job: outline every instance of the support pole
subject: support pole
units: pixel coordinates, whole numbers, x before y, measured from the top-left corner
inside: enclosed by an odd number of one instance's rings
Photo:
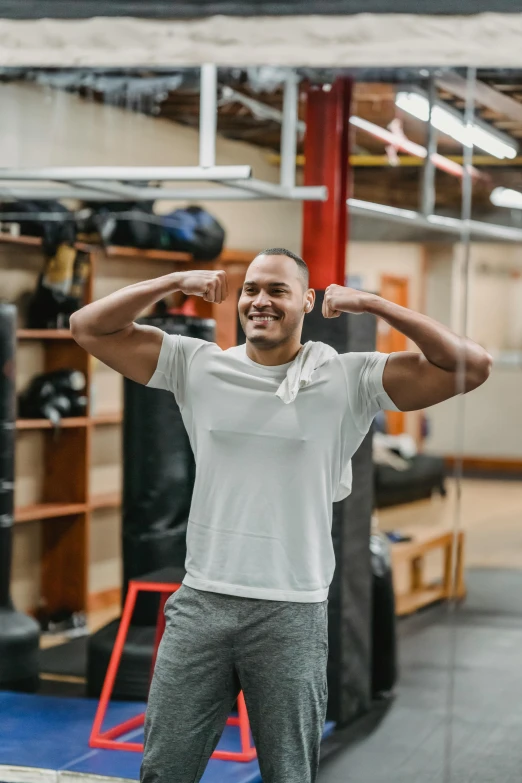
[[[280,181],[281,186],[288,188],[294,188],[296,179],[296,157],[298,106],[298,78],[294,71],[290,71],[286,79],[284,89],[283,110],[283,114],[281,134],[281,148]]]
[[[205,64],[201,67],[200,88],[200,114],[199,137],[199,165],[205,168],[215,166],[216,154],[217,103],[217,66],[214,64]]]
[[[343,77],[336,80],[334,85],[310,86],[308,92],[305,149],[304,186],[325,185],[328,189],[328,200],[324,202],[310,202],[303,205],[303,230],[302,253],[310,269],[311,286],[322,291],[331,283],[344,284],[348,218],[347,197],[349,170],[349,123],[352,86],[351,80]]]
[[[424,165],[422,181],[422,188],[421,211],[424,216],[433,214],[435,207],[435,168],[433,156],[437,153],[437,131],[432,122],[432,114],[436,98],[436,85],[434,75],[430,74],[428,93],[429,107],[429,114],[427,126],[427,137],[426,142],[427,154],[424,160]]]

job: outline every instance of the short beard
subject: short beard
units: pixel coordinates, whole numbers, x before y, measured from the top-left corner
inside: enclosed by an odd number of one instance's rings
[[[279,347],[290,340],[290,335],[285,336],[281,339],[277,340],[270,339],[263,335],[260,334],[253,337],[246,340],[260,350],[270,350]]]

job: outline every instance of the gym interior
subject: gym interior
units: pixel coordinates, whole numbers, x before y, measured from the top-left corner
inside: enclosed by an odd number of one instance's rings
[[[221,305],[177,293],[142,314],[143,322],[230,348],[244,341],[236,307],[248,265],[265,246],[289,248],[306,259],[319,300],[330,283],[365,291],[429,316],[485,347],[495,362],[485,385],[421,412],[382,411],[353,459],[353,492],[334,506],[332,533],[337,564],[329,595],[328,707],[318,779],[321,783],[453,783],[520,780],[522,594],[522,416],[520,408],[522,353],[522,69],[507,67],[500,40],[519,24],[519,14],[495,14],[502,22],[488,61],[481,65],[446,46],[451,16],[437,16],[425,57],[419,44],[410,63],[352,39],[336,65],[313,44],[306,60],[305,15],[298,16],[295,61],[281,45],[264,58],[262,46],[252,55],[231,35],[233,57],[209,42],[170,66],[151,59],[136,66],[126,26],[109,65],[86,47],[87,32],[61,46],[62,63],[52,62],[43,49],[27,62],[41,20],[28,21],[26,51],[17,19],[5,18],[6,55],[0,76],[0,782],[139,780],[144,714],[166,599],[183,581],[188,517],[195,470],[190,444],[173,396],[128,381],[86,353],[72,338],[68,318],[78,308],[132,283],[191,268],[226,270],[231,294]],[[304,339],[325,341],[339,352],[413,350],[406,336],[366,313],[325,321],[318,308],[305,319]],[[254,783],[262,779],[241,696],[202,779],[206,783]],[[427,20],[411,13],[410,41],[428,39]],[[199,26],[210,22],[208,18],[153,21],[152,26]],[[291,17],[270,19],[289,41]],[[366,18],[380,30],[389,16],[377,13]],[[223,47],[225,15],[212,28]],[[237,18],[234,24],[257,24],[256,18]],[[103,18],[70,22],[102,25]],[[261,42],[271,31],[260,25]]]

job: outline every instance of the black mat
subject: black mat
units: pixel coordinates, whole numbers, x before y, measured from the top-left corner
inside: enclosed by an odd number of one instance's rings
[[[395,699],[391,703],[376,705],[372,712],[325,744],[318,783],[497,783],[520,783],[522,762],[519,740],[522,729],[522,668],[520,664],[522,644],[522,570],[474,569],[467,573],[468,599],[452,612],[446,604],[425,610],[399,623],[401,676]]]
[[[73,639],[65,643],[61,644],[45,649],[40,650],[40,669],[41,673],[81,677],[86,677],[87,665],[87,653],[88,635],[84,635]]]

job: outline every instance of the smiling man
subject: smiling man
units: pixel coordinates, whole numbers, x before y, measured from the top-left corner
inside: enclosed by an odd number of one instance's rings
[[[196,477],[187,532],[186,576],[181,589],[166,602],[166,629],[160,646],[147,711],[141,783],[198,783],[240,689],[244,692],[264,783],[313,783],[316,779],[327,700],[326,668],[328,651],[327,596],[335,565],[331,531],[333,501],[349,493],[345,472],[379,409],[421,409],[482,384],[489,375],[491,359],[481,347],[428,318],[365,293],[333,285],[325,291],[323,317],[338,317],[343,312],[370,312],[384,319],[416,343],[421,352],[339,354],[320,343],[300,344],[303,320],[316,304],[305,261],[289,251],[277,248],[260,253],[249,266],[238,306],[247,344],[222,351],[218,345],[133,323],[142,310],[176,290],[220,304],[229,294],[224,272],[188,271],[129,286],[80,310],[70,319],[73,336],[87,351],[132,380],[172,392],[180,408],[196,459]]]

